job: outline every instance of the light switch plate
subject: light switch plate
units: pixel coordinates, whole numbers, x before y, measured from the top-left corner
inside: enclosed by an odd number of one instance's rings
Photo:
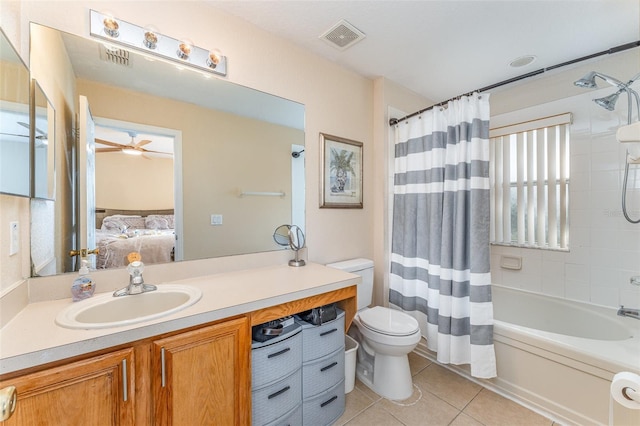
[[[212,214],[211,217],[211,225],[218,226],[223,224],[223,216],[220,214]]]
[[[10,241],[9,256],[15,255],[19,250],[20,241],[19,234],[19,222],[15,221],[10,222]]]

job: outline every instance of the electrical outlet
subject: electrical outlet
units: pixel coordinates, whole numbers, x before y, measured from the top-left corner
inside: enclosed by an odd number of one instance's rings
[[[211,216],[211,220],[210,224],[214,226],[218,226],[223,224],[223,216],[220,214],[212,214]]]
[[[10,241],[9,256],[15,255],[19,251],[20,247],[19,228],[19,222],[15,221],[10,222]]]

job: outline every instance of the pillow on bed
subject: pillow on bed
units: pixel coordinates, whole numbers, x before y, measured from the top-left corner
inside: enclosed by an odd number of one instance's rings
[[[175,229],[175,222],[174,215],[148,215],[146,218],[146,227],[150,229]],[[151,226],[149,225],[156,224],[157,222],[158,226]],[[163,224],[166,222],[166,225]]]
[[[160,230],[165,229],[169,229],[169,225],[167,219],[159,217],[147,217],[145,220],[145,227],[148,229]]]
[[[101,229],[111,231],[122,231],[128,229],[145,229],[145,218],[138,216],[108,216],[103,219],[102,225]]]

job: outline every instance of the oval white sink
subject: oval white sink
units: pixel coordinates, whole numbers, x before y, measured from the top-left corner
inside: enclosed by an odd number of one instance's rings
[[[139,294],[115,297],[110,293],[102,294],[73,304],[61,311],[56,318],[56,323],[62,327],[76,329],[96,329],[123,326],[154,319],[174,313],[193,305],[200,300],[202,293],[200,289],[188,286],[167,284],[157,286],[157,290]]]

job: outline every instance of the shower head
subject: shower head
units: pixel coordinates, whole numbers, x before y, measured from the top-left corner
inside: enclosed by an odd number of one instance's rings
[[[300,156],[304,151],[304,149],[301,150],[296,152],[297,151],[292,152],[292,154],[291,154],[293,158],[299,158]]]
[[[595,80],[597,76],[598,77],[604,80],[611,85],[620,88],[626,87],[626,84],[612,77],[596,72],[591,71],[580,79],[574,82],[575,86],[586,88],[596,88],[598,87]]]
[[[625,90],[623,88],[615,93],[605,97],[594,99],[594,102],[598,105],[604,108],[609,111],[614,111],[616,103],[618,99],[620,94]]]
[[[591,72],[584,76],[580,79],[574,82],[574,85],[579,87],[588,88],[594,88],[598,86],[595,82],[596,74],[595,72]]]
[[[615,110],[615,105],[621,93],[625,92],[627,93],[629,106],[628,111],[628,124],[631,124],[632,114],[632,99],[635,98],[638,111],[640,115],[640,96],[630,86],[640,77],[640,73],[637,74],[626,83],[621,82],[621,81],[607,75],[592,71],[590,72],[580,79],[574,82],[575,86],[586,88],[596,88],[597,86],[595,82],[596,77],[600,78],[619,89],[615,94],[593,100],[598,105],[610,111]]]

